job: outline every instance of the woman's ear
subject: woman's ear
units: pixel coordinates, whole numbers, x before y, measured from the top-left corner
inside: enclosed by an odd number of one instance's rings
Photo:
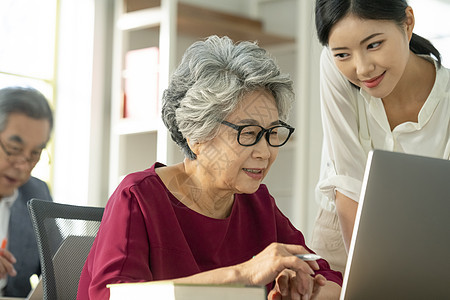
[[[200,143],[197,142],[193,143],[190,139],[186,139],[187,141],[187,143],[192,152],[196,155],[198,155],[200,151],[199,152],[200,148]]]
[[[407,36],[409,41],[411,40],[415,23],[415,19],[414,14],[412,7],[408,6],[405,10],[406,19],[405,20],[405,27]]]

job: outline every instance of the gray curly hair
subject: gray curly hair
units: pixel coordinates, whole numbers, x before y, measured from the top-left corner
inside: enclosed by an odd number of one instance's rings
[[[264,49],[260,48],[256,43],[246,41],[234,44],[230,38],[226,37],[210,36],[206,40],[196,42],[187,49],[180,64],[172,76],[168,88],[163,92],[162,118],[173,139],[183,151],[185,156],[193,161],[197,157],[191,150],[188,144],[187,139],[194,143],[210,140],[216,135],[221,121],[232,113],[243,97],[250,92],[263,89],[271,93],[275,99],[280,120],[286,121],[294,99],[293,84],[288,74],[282,74],[277,64]]]

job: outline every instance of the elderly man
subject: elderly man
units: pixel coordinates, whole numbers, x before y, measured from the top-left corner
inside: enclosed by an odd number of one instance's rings
[[[53,115],[46,98],[39,92],[33,88],[13,87],[0,89],[0,237],[2,244],[0,251],[0,295],[12,297],[26,297],[31,288],[29,279],[32,274],[40,274],[40,264],[35,236],[27,208],[27,201],[32,198],[38,198],[52,200],[48,187],[44,182],[31,176],[31,172],[39,160],[42,152],[49,140],[53,125]]]

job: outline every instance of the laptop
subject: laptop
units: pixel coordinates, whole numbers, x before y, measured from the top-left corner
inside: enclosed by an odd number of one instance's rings
[[[378,150],[369,153],[354,229],[349,252],[340,300],[403,299],[450,299],[450,161],[446,160]]]

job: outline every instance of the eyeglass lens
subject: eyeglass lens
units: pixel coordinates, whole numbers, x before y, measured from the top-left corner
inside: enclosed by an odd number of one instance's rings
[[[27,157],[23,154],[10,154],[7,158],[10,163],[24,163],[24,162],[32,164],[38,163],[37,162],[40,160],[41,154],[40,152],[38,156],[38,154],[34,154],[29,157]]]
[[[250,145],[255,144],[255,142],[261,139],[263,134],[263,130],[261,127],[254,125],[245,126],[241,131],[239,135],[239,143],[243,145]],[[273,146],[277,146],[281,145],[286,142],[288,138],[290,133],[289,129],[283,126],[276,126],[269,129],[265,134],[269,136],[269,144]]]
[[[43,152],[42,150],[31,153],[30,157],[26,157],[25,153],[19,152],[17,153],[6,150],[2,144],[2,147],[7,157],[7,159],[10,163],[15,164],[22,163],[27,162],[25,163],[33,164],[37,163],[40,159]]]

